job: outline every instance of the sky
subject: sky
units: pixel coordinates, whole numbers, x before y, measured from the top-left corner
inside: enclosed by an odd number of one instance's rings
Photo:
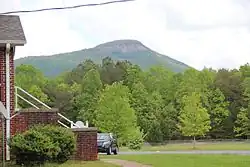
[[[134,39],[139,41],[150,48],[158,52],[169,56],[185,63],[198,69],[205,67],[220,68],[236,68],[250,61],[250,0],[138,0],[134,2],[121,3],[95,7],[86,7],[69,10],[53,11],[34,13],[19,14],[21,19],[24,30],[27,40],[27,45],[16,48],[16,58],[32,56],[48,55],[94,47],[99,44],[110,41],[121,39]],[[110,0],[1,0],[0,13],[15,10],[25,10],[76,5],[83,4],[104,2]]]

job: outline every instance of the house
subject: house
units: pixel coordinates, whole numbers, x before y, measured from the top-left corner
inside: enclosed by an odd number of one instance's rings
[[[14,72],[14,63],[15,47],[22,46],[26,44],[26,40],[19,16],[7,15],[0,15],[0,100],[6,109],[7,111],[7,118],[9,118],[4,122],[6,126],[2,127],[2,123],[0,119],[0,128],[5,129],[7,141],[12,135],[14,135],[17,133],[22,132],[26,130],[33,125],[38,123],[45,124],[56,124],[61,123],[58,119],[63,118],[72,123],[72,122],[62,115],[56,110],[51,109],[49,106],[47,110],[33,108],[20,111],[17,113],[15,113],[15,104],[16,100],[15,97]],[[98,160],[97,147],[97,129],[92,127],[93,128],[88,128],[88,126],[83,128],[75,124],[79,127],[71,127],[73,132],[77,135],[77,149],[75,153],[72,157],[72,159],[79,160]],[[10,152],[7,143],[5,143],[5,148],[0,147],[0,156],[2,153],[2,149],[6,149],[6,160],[10,160]]]
[[[9,118],[14,114],[15,106],[15,98],[14,77],[14,63],[15,47],[18,46],[22,46],[26,43],[26,39],[24,33],[19,16],[9,15],[0,15],[0,101],[5,105],[7,112],[8,118]],[[11,128],[10,119],[6,119],[6,139],[10,138],[10,130]],[[9,149],[6,143],[6,160],[10,159]]]

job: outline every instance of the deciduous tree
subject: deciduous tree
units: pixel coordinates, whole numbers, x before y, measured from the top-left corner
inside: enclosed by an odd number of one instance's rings
[[[129,101],[129,95],[130,97],[129,89],[121,83],[114,83],[111,85],[106,85],[106,86],[102,94],[100,99],[95,113],[96,115],[96,119],[95,124],[99,129],[100,130],[104,132],[111,132],[115,134],[120,138],[122,139],[126,139],[126,132],[127,130],[132,128],[136,128],[136,117],[135,112],[133,108],[131,108]]]
[[[198,136],[203,136],[208,132],[211,127],[210,126],[210,122],[209,115],[206,109],[202,107],[200,100],[200,94],[195,92],[194,91],[191,95],[187,96],[184,97],[183,102],[183,108],[180,114],[179,118],[180,122],[179,127],[181,131],[184,136],[192,136],[194,140],[194,144],[193,146],[195,149],[195,137]]]
[[[95,118],[95,112],[100,96],[102,88],[102,83],[100,79],[100,76],[98,71],[94,69],[90,69],[85,75],[83,79],[82,84],[81,93],[76,97],[75,102],[77,104],[75,104],[78,108],[79,109],[78,118],[79,119],[83,121],[89,121],[90,125],[94,126],[93,125]]]
[[[234,131],[236,134],[236,136],[244,137],[249,138],[250,134],[250,115],[249,108],[241,108],[241,111],[238,113],[236,122],[235,123]]]

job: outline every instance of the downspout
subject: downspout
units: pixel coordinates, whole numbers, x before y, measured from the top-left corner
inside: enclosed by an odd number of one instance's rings
[[[6,160],[10,160],[10,149],[8,143],[8,142],[10,138],[10,45],[8,42],[6,45],[6,57],[5,55],[6,61],[6,108],[7,112],[6,127]]]

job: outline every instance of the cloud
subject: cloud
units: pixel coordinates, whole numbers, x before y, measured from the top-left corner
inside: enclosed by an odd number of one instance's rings
[[[1,3],[0,8],[0,12],[5,12],[15,10],[17,10],[21,8],[20,0],[2,0]]]
[[[248,45],[250,41],[250,2],[246,0],[176,0],[136,0],[138,1],[97,7],[88,7],[64,11],[58,11],[27,14],[21,14],[21,18],[28,41],[27,45],[17,49],[17,58],[25,56],[51,54],[75,50],[92,47],[101,43],[118,39],[137,39],[152,49],[200,69],[205,66],[217,68],[221,67],[232,68],[236,67],[250,61],[250,48]],[[13,8],[26,9],[74,5],[85,3],[89,3],[102,2],[107,0],[76,0],[72,1],[68,0],[3,0],[5,5],[0,7],[0,11],[17,10]],[[9,3],[12,4],[11,8],[7,8]]]
[[[81,49],[87,46],[86,42],[79,36],[78,32],[71,30],[69,25],[67,21],[61,17],[57,17],[57,15],[52,15],[48,13],[42,14],[41,13],[30,16],[28,15],[22,18],[22,21],[26,37],[27,35],[27,45],[23,47],[18,47],[16,55],[25,56],[34,56],[50,54],[54,54],[62,52],[73,51],[71,50]],[[34,20],[34,16],[36,16],[36,21]],[[31,24],[31,19],[33,21]]]

